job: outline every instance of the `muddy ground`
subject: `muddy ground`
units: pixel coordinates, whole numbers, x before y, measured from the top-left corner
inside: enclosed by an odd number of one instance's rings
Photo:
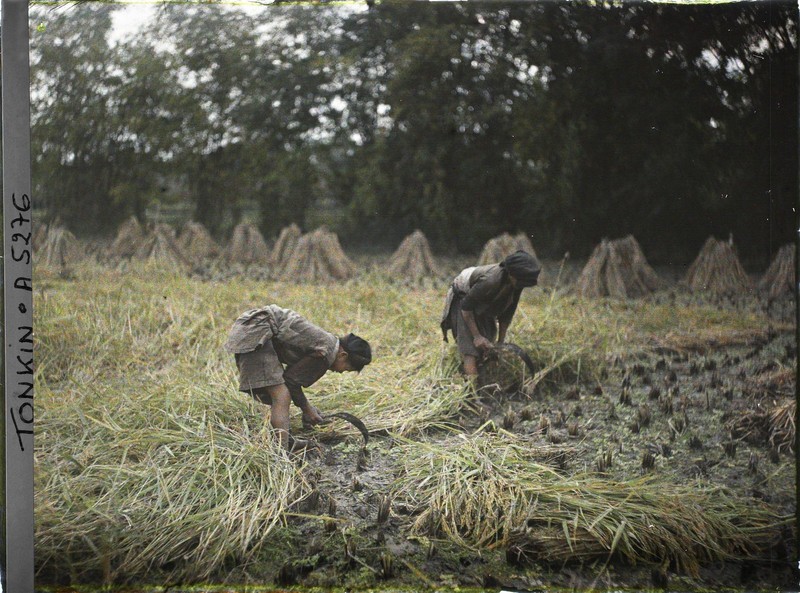
[[[601,376],[584,382],[551,386],[528,395],[517,390],[503,391],[491,385],[483,389],[477,411],[464,413],[458,422],[466,435],[492,422],[497,429],[526,434],[545,445],[562,444],[569,453],[557,462],[564,474],[592,469],[620,481],[653,472],[679,483],[725,486],[740,497],[767,500],[793,517],[795,510],[794,452],[770,436],[757,420],[770,410],[794,397],[797,356],[793,299],[772,305],[765,330],[732,344],[698,343],[678,348],[656,343],[635,357],[611,360]],[[794,589],[794,530],[787,526],[783,540],[763,563],[730,563],[705,566],[698,579],[645,565],[629,566],[602,562],[548,566],[533,561],[520,564],[502,550],[471,552],[444,541],[407,537],[414,512],[388,499],[397,449],[389,435],[373,435],[364,455],[358,437],[322,440],[319,450],[308,454],[308,476],[319,493],[306,502],[295,521],[302,534],[286,544],[286,553],[245,574],[231,574],[232,581],[273,582],[283,587],[365,589],[477,588],[497,590],[502,587],[523,590],[562,588],[694,589],[743,588],[749,590]],[[744,307],[763,305],[719,302],[719,306]],[[298,426],[293,430],[307,437],[315,434]],[[342,433],[353,434],[344,423]]]

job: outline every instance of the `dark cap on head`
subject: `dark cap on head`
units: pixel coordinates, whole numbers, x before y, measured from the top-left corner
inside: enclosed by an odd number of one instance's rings
[[[356,371],[360,371],[365,366],[371,362],[371,348],[367,341],[352,333],[340,338],[340,344],[344,350],[348,355],[348,359],[351,365]]]
[[[532,255],[522,250],[518,250],[505,258],[500,264],[517,282],[520,287],[536,286],[541,267],[537,259]]]

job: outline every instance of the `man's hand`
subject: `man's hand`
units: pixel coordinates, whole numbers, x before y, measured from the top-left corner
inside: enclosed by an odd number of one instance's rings
[[[320,424],[326,424],[330,422],[330,420],[326,420],[319,412],[317,408],[309,405],[306,409],[303,410],[302,422],[304,426],[312,426]]]
[[[492,343],[485,337],[480,335],[473,339],[473,344],[475,348],[483,352],[489,351],[492,347]]]
[[[292,437],[289,444],[289,451],[294,452],[305,451],[311,449],[317,449],[318,447],[315,441],[307,439]]]

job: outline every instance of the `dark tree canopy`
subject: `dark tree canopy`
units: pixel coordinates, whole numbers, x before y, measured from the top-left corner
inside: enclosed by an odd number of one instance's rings
[[[293,221],[307,229],[325,222],[347,241],[393,249],[403,237],[420,228],[436,248],[476,252],[487,239],[505,231],[533,234],[540,253],[587,255],[601,239],[635,235],[652,262],[689,262],[708,236],[733,237],[744,259],[762,263],[793,235],[797,222],[797,5],[791,2],[702,4],[604,3],[412,3],[387,1],[367,6],[269,6],[256,13],[217,6],[161,5],[151,27],[134,37],[112,40],[113,5],[81,5],[62,11],[33,10],[42,27],[32,30],[34,187],[42,217],[59,219],[78,235],[112,233],[127,216],[167,215],[200,221],[221,239],[243,218],[253,221],[268,238]]]

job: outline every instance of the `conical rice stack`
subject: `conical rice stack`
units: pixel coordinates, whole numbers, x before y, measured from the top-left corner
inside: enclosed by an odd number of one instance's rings
[[[728,242],[709,237],[695,260],[690,267],[684,281],[692,292],[707,292],[719,295],[734,295],[752,291],[753,284],[741,264],[732,245]]]
[[[478,260],[477,265],[486,265],[498,263],[504,259],[508,255],[514,251],[513,246],[513,238],[508,232],[492,238],[484,245]]]
[[[49,227],[46,223],[41,223],[34,220],[32,223],[33,234],[32,241],[32,246],[35,252],[43,248],[46,241]]]
[[[232,237],[224,254],[225,261],[232,263],[239,263],[247,265],[269,265],[271,257],[270,251],[260,231],[252,224],[243,222],[237,225],[234,230]]]
[[[518,250],[522,250],[536,257],[536,253],[533,246],[529,236],[525,232],[521,232],[513,236],[514,246],[512,253]]]
[[[78,241],[71,232],[59,226],[50,226],[47,231],[45,239],[41,248],[34,251],[34,258],[38,263],[59,269],[64,268],[81,260],[83,251],[80,246]]]
[[[763,277],[759,283],[759,289],[765,292],[769,298],[773,299],[788,294],[794,294],[796,279],[796,261],[795,246],[791,244],[787,244],[780,248]]]
[[[283,270],[282,277],[288,280],[320,282],[318,281],[346,280],[356,275],[357,269],[351,260],[345,255],[335,234],[323,228],[319,228],[311,233],[302,236],[298,242]]]
[[[522,250],[536,257],[536,253],[529,237],[525,233],[521,232],[513,236],[509,233],[505,232],[486,242],[478,259],[477,265],[488,265],[498,263],[517,250]]]
[[[592,298],[609,296],[616,298],[637,298],[647,295],[661,287],[663,283],[649,265],[638,243],[632,235],[621,239],[612,241],[605,239],[596,247],[577,280],[575,286],[576,292],[582,296]]]
[[[145,238],[145,232],[135,216],[131,216],[127,221],[120,226],[116,237],[110,248],[111,256],[115,258],[130,258],[134,256],[141,245]]]
[[[388,266],[388,273],[395,279],[415,282],[427,277],[435,277],[440,275],[438,268],[433,258],[427,238],[420,230],[416,230],[406,237],[391,257]]]
[[[294,223],[282,229],[272,250],[271,257],[272,264],[277,271],[283,269],[289,260],[302,234],[301,230],[297,224]]]
[[[686,280],[687,280],[698,275],[698,268],[708,260],[714,251],[718,241],[713,237],[709,237],[704,244],[699,253],[688,269],[686,276]]]
[[[218,257],[222,251],[219,246],[214,240],[206,228],[200,223],[192,222],[186,223],[180,235],[178,242],[178,246],[182,254],[193,263],[197,263],[203,260]]]
[[[134,254],[135,258],[158,264],[164,267],[188,268],[190,265],[188,260],[181,252],[178,246],[174,229],[166,224],[157,224],[149,235],[147,235]]]

